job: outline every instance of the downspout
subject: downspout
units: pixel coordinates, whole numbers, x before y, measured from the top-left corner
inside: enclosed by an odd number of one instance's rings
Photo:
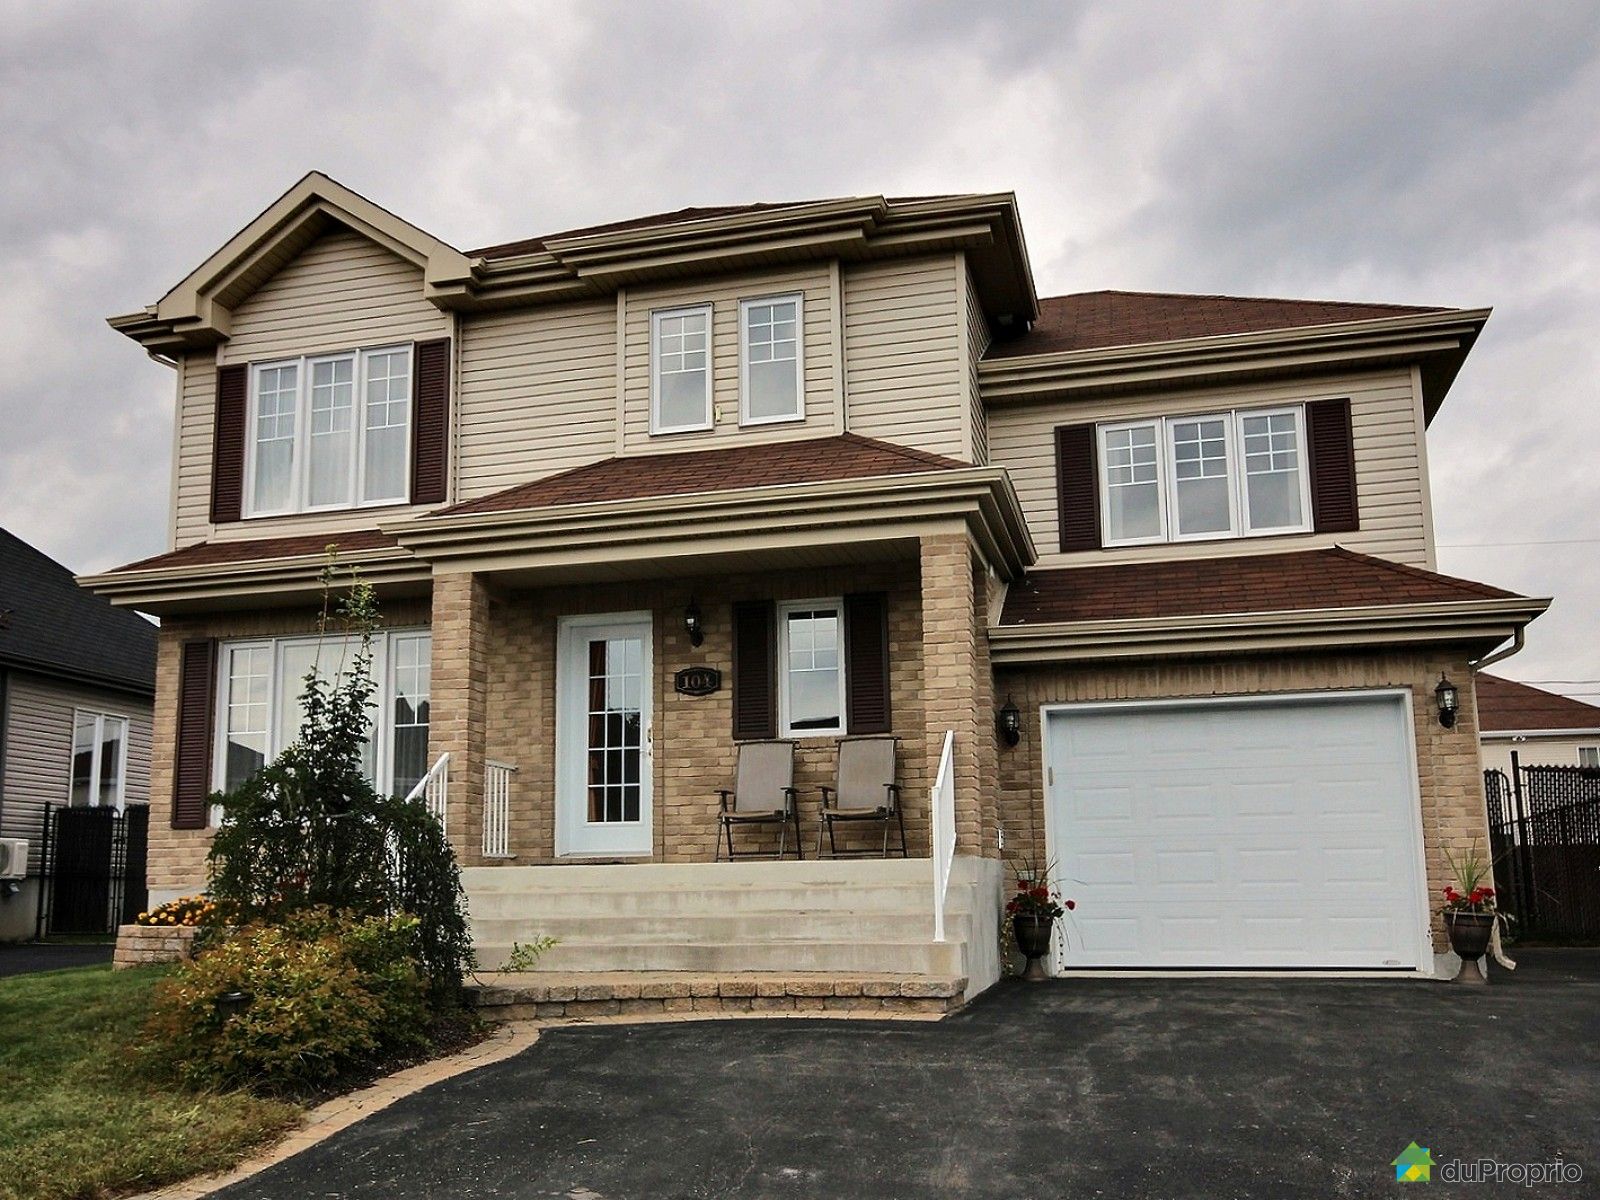
[[[1518,653],[1524,648],[1525,640],[1525,626],[1519,626],[1514,632],[1511,644],[1503,647],[1470,664],[1475,673],[1480,672],[1486,668]]]

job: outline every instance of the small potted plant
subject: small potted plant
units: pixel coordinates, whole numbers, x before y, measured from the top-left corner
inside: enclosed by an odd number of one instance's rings
[[[1461,967],[1455,979],[1457,983],[1481,985],[1488,982],[1478,963],[1492,947],[1498,956],[1497,933],[1499,925],[1508,918],[1498,910],[1495,890],[1491,885],[1491,864],[1483,857],[1475,844],[1467,855],[1459,860],[1445,851],[1456,883],[1443,888],[1444,903],[1442,913],[1451,948],[1461,960]]]
[[[1011,919],[1012,929],[1018,948],[1027,960],[1022,978],[1031,981],[1042,981],[1050,978],[1041,961],[1049,953],[1054,922],[1066,912],[1076,908],[1075,901],[1063,898],[1049,886],[1047,873],[1019,875],[1015,892],[1006,904],[1005,912]]]

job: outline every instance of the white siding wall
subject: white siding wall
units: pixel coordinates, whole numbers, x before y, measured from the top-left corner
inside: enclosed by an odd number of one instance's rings
[[[1579,766],[1579,748],[1590,747],[1600,749],[1600,732],[1584,737],[1542,737],[1533,733],[1514,741],[1510,738],[1483,738],[1481,748],[1484,770],[1496,769],[1509,773],[1511,765],[1511,753],[1516,750],[1520,764],[1524,766],[1537,765]]]
[[[616,448],[617,399],[616,304],[610,299],[578,305],[530,308],[464,318],[461,326],[456,438],[458,497],[469,499],[615,454]]]
[[[1433,567],[1433,542],[1422,460],[1420,410],[1409,370],[1394,370],[1300,381],[1285,381],[1176,392],[1152,392],[1039,403],[991,405],[988,422],[991,462],[1009,469],[1040,552],[1041,568],[1319,548],[1339,544],[1353,550],[1425,568]],[[1361,529],[1350,533],[1222,540],[1100,550],[1064,555],[1059,552],[1054,431],[1060,425],[1290,403],[1337,397],[1350,397]]]
[[[721,446],[831,436],[842,431],[835,366],[835,331],[834,274],[826,263],[767,272],[726,275],[686,284],[630,289],[621,296],[623,335],[623,453],[677,452]],[[742,428],[740,420],[739,301],[745,299],[800,291],[804,297],[804,421]],[[706,303],[713,304],[712,337],[714,427],[709,431],[650,436],[650,315],[653,310]]]
[[[152,702],[128,694],[51,680],[41,676],[14,672],[8,675],[4,743],[4,774],[0,794],[0,836],[27,838],[30,844],[30,871],[37,871],[45,803],[65,804],[69,793],[74,709],[81,708],[129,718],[129,740],[125,794],[128,803],[148,803],[149,795]]]
[[[970,461],[972,456],[967,432],[971,414],[963,412],[970,365],[962,362],[961,288],[965,286],[963,261],[960,255],[851,265],[844,268],[845,364],[849,430],[854,433]]]

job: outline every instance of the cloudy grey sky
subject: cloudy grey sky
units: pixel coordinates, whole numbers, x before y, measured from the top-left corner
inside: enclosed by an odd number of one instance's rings
[[[1112,287],[1491,306],[1497,311],[1431,432],[1430,455],[1442,570],[1558,599],[1505,672],[1600,700],[1600,412],[1600,4],[1262,4],[736,3],[723,4],[76,3],[0,0],[0,458],[0,522],[77,570],[103,568],[166,548],[172,377],[102,320],[152,301],[309,168],[319,168],[460,247],[685,205],[837,195],[1015,189],[1043,294]]]

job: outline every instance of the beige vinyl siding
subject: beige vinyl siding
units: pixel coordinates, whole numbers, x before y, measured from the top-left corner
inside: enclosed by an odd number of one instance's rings
[[[981,394],[978,373],[978,365],[990,342],[989,328],[970,270],[964,269],[964,303],[966,327],[967,401],[971,423],[971,461],[983,465],[989,461],[987,417]]]
[[[0,794],[0,836],[24,838],[30,842],[30,872],[37,872],[45,804],[65,804],[69,795],[74,709],[84,709],[130,719],[125,794],[126,803],[148,803],[152,738],[152,702],[130,694],[59,681],[29,673],[9,672],[7,682],[3,790]]]
[[[201,540],[232,540],[371,528],[380,520],[413,511],[406,505],[251,519],[212,527],[209,516],[217,366],[304,355],[450,336],[452,319],[424,299],[422,270],[353,232],[339,231],[322,236],[234,309],[231,339],[215,353],[191,354],[182,359],[172,546],[181,547]]]
[[[960,255],[850,265],[844,269],[845,361],[848,426],[853,433],[970,461],[972,457],[968,440],[969,413],[963,413],[968,366],[962,363],[961,277],[966,273]]]
[[[1510,736],[1482,738],[1483,765],[1486,770],[1494,769],[1509,773],[1511,768],[1511,753],[1515,751],[1522,766],[1539,765],[1580,766],[1580,748],[1594,748],[1600,751],[1600,730],[1587,736],[1569,736],[1547,737],[1535,732]]]
[[[616,302],[608,300],[567,306],[530,308],[464,318],[460,330],[461,354],[456,438],[458,497],[466,500],[615,454],[617,405]]]
[[[1387,371],[1172,392],[1153,392],[1026,404],[991,405],[988,420],[991,462],[1009,470],[1040,553],[1040,568],[1318,548],[1335,545],[1427,569],[1433,563],[1433,547],[1419,447],[1422,436],[1411,373],[1403,368]],[[1336,397],[1350,398],[1361,528],[1357,532],[1228,539],[1098,550],[1064,555],[1059,552],[1054,430],[1062,425],[1288,404]]]
[[[623,339],[623,453],[677,452],[738,443],[746,444],[828,436],[841,432],[835,375],[833,273],[827,263],[777,271],[720,276],[693,283],[626,290],[620,298]],[[803,294],[803,368],[805,420],[741,427],[739,301],[796,292]],[[653,310],[712,304],[712,373],[713,429],[655,436],[650,434],[650,315]]]

